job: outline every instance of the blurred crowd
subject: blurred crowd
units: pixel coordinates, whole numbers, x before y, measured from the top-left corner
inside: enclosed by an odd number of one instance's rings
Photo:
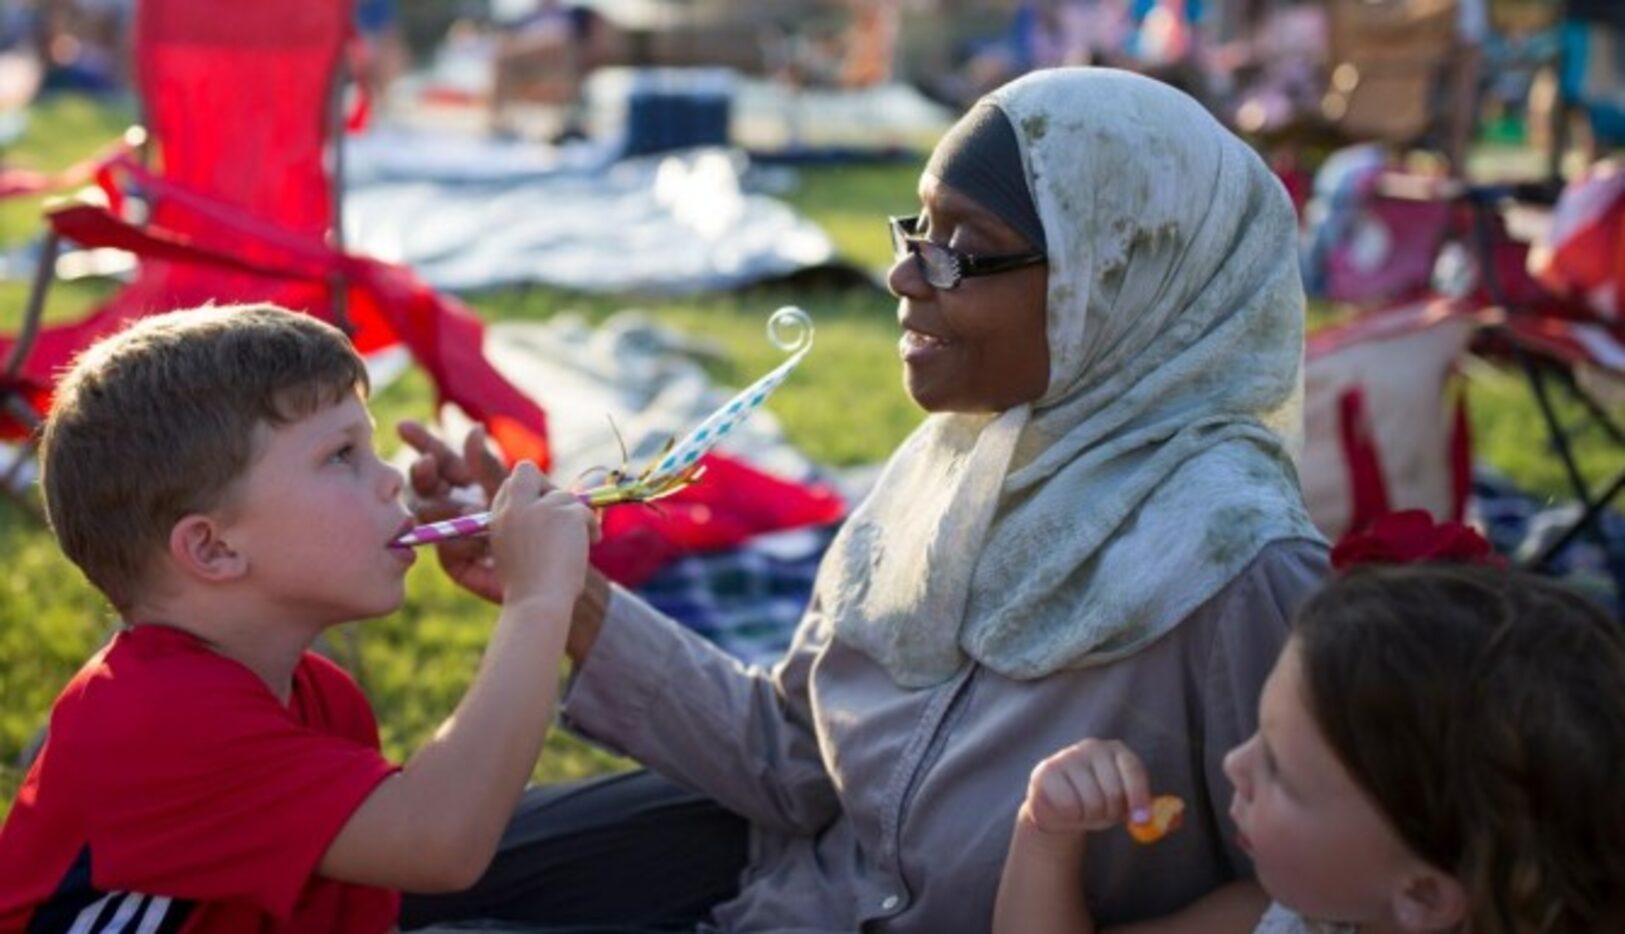
[[[1575,145],[1604,150],[1625,136],[1625,5],[1613,0],[1007,0],[992,4],[955,0],[796,0],[768,5],[699,0],[356,0],[357,70],[376,97],[407,71],[449,62],[475,75],[465,86],[488,110],[491,125],[500,130],[516,105],[578,106],[586,76],[609,65],[724,66],[800,88],[862,89],[902,81],[957,109],[1024,71],[1062,65],[1102,64],[1148,73],[1190,92],[1242,134],[1285,152],[1320,143],[1375,141],[1430,150],[1459,169],[1468,140],[1487,124],[1522,133],[1538,145]],[[124,51],[133,0],[0,0],[0,109],[15,110],[38,90],[116,91],[129,83]]]

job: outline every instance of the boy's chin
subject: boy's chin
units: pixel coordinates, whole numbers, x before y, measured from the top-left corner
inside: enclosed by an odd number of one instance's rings
[[[378,619],[388,616],[401,609],[405,602],[405,589],[403,584],[391,597],[371,603],[354,607],[350,616],[343,622],[359,622]]]

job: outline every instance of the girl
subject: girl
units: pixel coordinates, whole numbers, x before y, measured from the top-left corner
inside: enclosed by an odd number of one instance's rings
[[[1236,787],[1229,807],[1272,907],[1250,882],[1231,885],[1166,918],[1131,927],[1135,931],[1326,931],[1507,933],[1625,931],[1625,633],[1600,608],[1546,580],[1489,568],[1441,565],[1355,569],[1306,602],[1262,694],[1259,731],[1227,755],[1224,770]],[[1139,758],[1115,741],[1084,740],[1038,764],[1019,814],[994,917],[997,932],[1093,931],[1079,884],[1086,833],[1145,818],[1152,796]]]

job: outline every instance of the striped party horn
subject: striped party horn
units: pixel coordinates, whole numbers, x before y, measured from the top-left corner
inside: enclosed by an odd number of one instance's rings
[[[489,531],[491,515],[488,511],[417,526],[391,543],[392,547],[412,547],[476,535],[483,534]]]
[[[488,510],[467,515],[417,526],[390,543],[392,547],[413,547],[489,533],[492,515]],[[585,495],[577,494],[579,500],[590,506],[595,504]]]
[[[778,309],[767,321],[768,340],[778,347],[792,353],[791,357],[710,414],[700,425],[662,455],[658,461],[635,476],[627,476],[613,483],[574,492],[583,503],[596,508],[632,503],[645,503],[673,494],[698,479],[703,468],[698,462],[740,423],[759,408],[804,357],[811,347],[814,331],[810,316],[799,308],[788,306]],[[415,527],[391,544],[400,547],[410,547],[487,533],[490,525],[490,513],[484,512]]]
[[[646,485],[657,488],[669,481],[681,477],[740,423],[758,409],[772,392],[778,388],[811,348],[814,330],[810,316],[799,307],[785,306],[777,310],[767,321],[768,341],[793,355],[708,416],[700,425],[662,457],[642,480]]]

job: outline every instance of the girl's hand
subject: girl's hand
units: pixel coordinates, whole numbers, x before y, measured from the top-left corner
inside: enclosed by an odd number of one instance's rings
[[[1107,829],[1128,820],[1141,825],[1152,818],[1152,797],[1142,761],[1120,741],[1089,738],[1064,749],[1040,762],[1031,774],[1027,796],[1021,808],[1020,819],[1044,834],[1071,835]]]

